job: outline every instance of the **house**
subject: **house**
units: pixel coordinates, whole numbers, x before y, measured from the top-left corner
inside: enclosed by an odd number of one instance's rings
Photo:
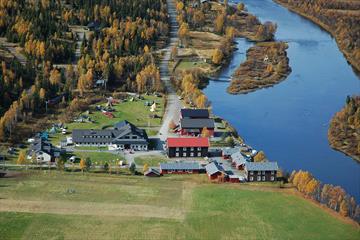
[[[198,162],[175,162],[171,163],[160,163],[160,173],[163,174],[195,174],[202,173],[204,169]]]
[[[258,182],[263,181],[275,181],[278,169],[278,167],[277,162],[246,162],[245,165],[245,172],[247,177],[247,181],[251,182],[256,181]]]
[[[208,176],[210,180],[214,180],[218,178],[219,176],[224,175],[225,175],[225,171],[221,165],[218,162],[214,161],[205,166],[205,169]]]
[[[209,132],[209,135],[212,136],[214,135],[214,130],[215,126],[214,121],[213,119],[208,119],[186,118],[182,118],[180,121],[180,131],[181,135],[187,135],[196,136],[201,135],[202,132],[205,127]]]
[[[28,152],[28,156],[26,157],[31,160],[34,155],[35,157],[37,162],[41,163],[45,163],[54,162],[56,158],[60,157],[61,153],[61,150],[55,147],[49,142],[41,138],[38,138],[32,143]]]
[[[242,153],[238,152],[235,153],[231,155],[232,166],[234,167],[238,170],[244,170],[245,164],[247,161],[245,157],[244,157]]]
[[[181,109],[180,113],[180,117],[183,118],[200,119],[208,119],[210,117],[209,110],[207,109],[199,109],[183,108],[185,109]]]
[[[126,149],[148,151],[148,137],[145,130],[137,128],[136,126],[131,123],[127,121],[123,121],[114,125],[112,129],[99,130],[87,129],[77,129],[73,130],[72,135],[72,140],[76,146],[107,146],[111,150],[124,150]]]
[[[240,152],[240,149],[238,148],[231,148],[230,147],[222,149],[222,158],[225,159],[231,159],[231,155],[237,152]]]
[[[185,137],[181,138],[168,138],[166,143],[167,145],[167,153],[168,157],[172,158],[173,157],[207,157],[210,144],[209,145],[209,140],[208,138],[196,137]]]
[[[153,168],[149,168],[145,173],[144,171],[144,176],[151,177],[160,177],[161,175],[161,173],[157,170]]]

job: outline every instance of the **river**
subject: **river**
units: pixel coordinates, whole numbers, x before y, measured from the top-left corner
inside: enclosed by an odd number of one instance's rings
[[[342,153],[331,149],[328,143],[327,136],[329,122],[333,115],[343,107],[347,95],[360,94],[360,80],[349,65],[331,35],[326,32],[316,25],[270,0],[242,0],[249,11],[259,17],[261,21],[273,21],[279,26],[276,35],[277,40],[287,41],[289,45],[288,54],[292,71],[288,79],[273,87],[242,95],[230,95],[225,91],[230,83],[211,81],[204,91],[212,104],[213,113],[227,119],[238,131],[245,141],[256,149],[264,150],[268,158],[273,161],[278,161],[280,167],[288,171],[303,169],[310,171],[314,176],[323,182],[341,186],[350,194],[360,201],[360,164]],[[243,39],[237,39],[238,50],[234,54],[229,64],[220,74],[219,78],[228,79],[241,62],[245,60],[246,50],[253,44]]]

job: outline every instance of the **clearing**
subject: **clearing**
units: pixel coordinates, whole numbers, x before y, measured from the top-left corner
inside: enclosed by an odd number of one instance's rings
[[[343,222],[317,206],[300,197],[264,186],[260,188],[248,185],[210,184],[205,175],[179,176],[167,176],[160,178],[147,178],[140,176],[125,176],[97,174],[63,173],[43,171],[20,178],[1,179],[0,208],[0,235],[5,239],[85,239],[241,239],[359,239],[360,233],[359,227]]]

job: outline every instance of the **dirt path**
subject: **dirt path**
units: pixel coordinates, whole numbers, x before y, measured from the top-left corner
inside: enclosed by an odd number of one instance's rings
[[[59,214],[64,215],[81,215],[102,216],[125,217],[161,218],[166,219],[183,220],[185,217],[184,212],[180,209],[173,208],[144,205],[121,204],[107,203],[83,202],[46,201],[33,201],[23,200],[1,199],[0,202],[0,212],[14,212],[37,213]]]

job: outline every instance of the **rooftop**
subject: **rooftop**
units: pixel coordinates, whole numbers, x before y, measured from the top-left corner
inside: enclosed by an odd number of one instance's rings
[[[213,162],[212,162],[205,166],[206,171],[208,175],[212,175],[218,172],[224,172],[224,171],[223,167],[217,162],[215,161]]]
[[[168,138],[167,141],[167,146],[170,147],[209,147],[209,142],[208,138],[198,137],[184,137],[182,138]]]
[[[184,118],[180,120],[180,124],[181,128],[186,128],[184,129],[191,128],[201,129],[205,127],[205,128],[209,128],[212,129],[215,127],[214,120],[212,119],[200,119],[194,118],[196,119],[188,118]]]
[[[185,109],[181,109],[181,116],[184,118],[209,118],[209,110],[207,109],[192,109],[189,108]]]
[[[198,162],[175,162],[173,163],[160,163],[160,169],[163,170],[198,170],[203,169]]]
[[[276,171],[278,170],[278,166],[277,162],[246,162],[245,164],[245,168],[249,171]]]

